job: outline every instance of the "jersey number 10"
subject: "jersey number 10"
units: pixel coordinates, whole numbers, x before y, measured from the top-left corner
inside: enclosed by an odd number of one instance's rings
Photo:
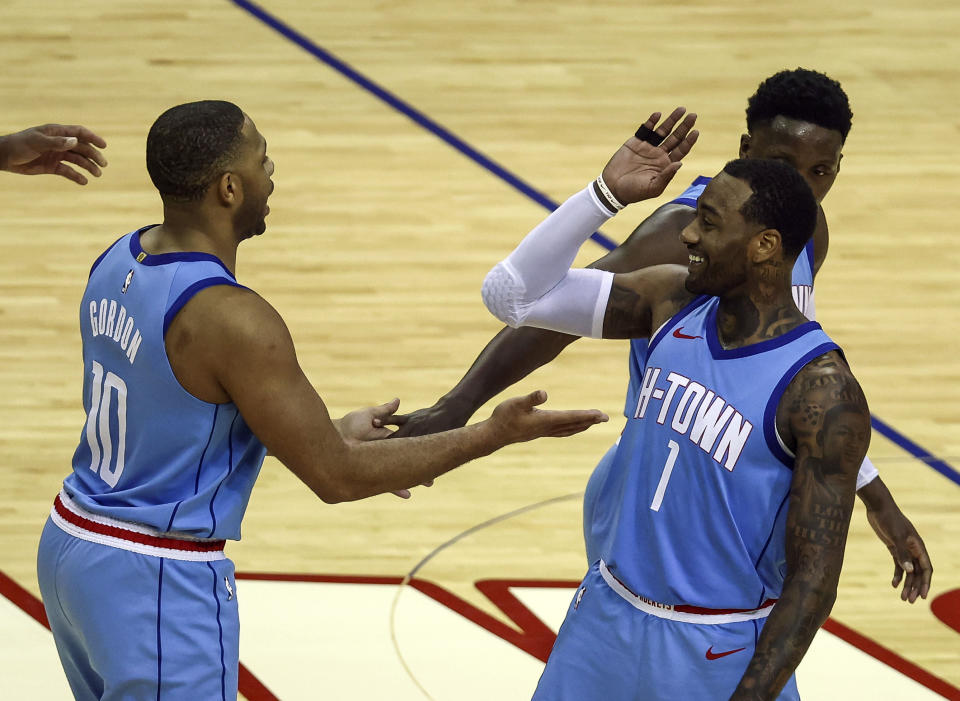
[[[124,467],[126,426],[127,390],[125,382],[112,372],[106,372],[100,363],[93,361],[93,378],[91,403],[86,426],[86,436],[91,452],[91,461],[90,468],[112,487],[117,485]],[[114,410],[116,417],[117,434],[115,445],[111,434],[111,426]],[[116,445],[116,460],[112,470],[114,446]],[[114,391],[116,395],[115,409],[113,401]]]

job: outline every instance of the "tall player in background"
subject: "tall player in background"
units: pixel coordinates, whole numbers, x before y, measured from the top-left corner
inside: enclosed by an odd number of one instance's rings
[[[390,431],[373,427],[373,418],[395,412],[398,400],[332,421],[323,402],[299,366],[287,326],[268,302],[235,280],[237,249],[242,240],[264,233],[274,169],[265,141],[249,118],[233,103],[208,101],[176,106],[157,118],[147,137],[147,167],[163,201],[163,222],[123,236],[94,262],[80,307],[84,370],[83,403],[88,417],[73,462],[41,537],[37,571],[46,612],[72,692],[79,699],[233,699],[237,696],[239,623],[233,565],[223,554],[225,539],[239,539],[242,517],[267,449],[324,501],[337,502],[406,489],[511,443],[548,435],[571,435],[607,418],[598,411],[542,412],[543,392],[503,402],[487,421],[438,435],[380,442]]]
[[[851,125],[852,116],[847,97],[839,83],[816,71],[800,69],[779,72],[763,81],[747,105],[747,133],[740,138],[739,158],[776,158],[794,167],[807,182],[819,204],[827,195],[839,172],[843,146]],[[458,384],[430,407],[399,418],[398,436],[418,435],[460,426],[486,401],[553,359],[578,337],[540,329],[507,327],[490,341]],[[927,595],[933,570],[921,536],[899,508],[869,460],[865,460],[858,479],[858,494],[866,507],[869,522],[894,559],[893,587],[904,581],[900,598],[911,603]],[[664,263],[686,264],[688,254],[678,234],[695,218],[696,200],[710,178],[697,178],[693,185],[677,199],[659,208],[639,225],[627,240],[589,267],[620,273]],[[609,534],[612,513],[603,507],[605,479],[616,445],[601,460],[588,482],[584,500],[584,534],[589,565],[596,561],[599,546]],[[798,306],[810,319],[814,318],[813,280],[827,256],[829,236],[823,209],[818,207],[817,225],[812,241],[797,260],[793,281]],[[630,351],[630,376],[625,413],[630,414],[645,364],[647,340],[633,339]],[[666,134],[661,127],[658,137],[649,125],[647,135],[656,142]]]
[[[597,181],[573,196],[531,232],[507,258],[492,269],[484,283],[483,302],[502,321],[603,338],[650,338],[645,373],[607,478],[618,485],[609,504],[616,524],[571,602],[533,699],[548,701],[727,699],[739,701],[798,701],[794,671],[835,601],[859,468],[870,440],[870,416],[865,398],[836,344],[797,308],[791,290],[792,269],[815,228],[817,204],[809,187],[793,167],[767,159],[732,160],[706,187],[697,204],[697,218],[682,231],[688,266],[660,265],[626,274],[570,268],[579,248],[599,226],[627,204],[644,199],[677,150],[689,148],[693,118],[689,116],[658,148],[633,136],[615,153]]]

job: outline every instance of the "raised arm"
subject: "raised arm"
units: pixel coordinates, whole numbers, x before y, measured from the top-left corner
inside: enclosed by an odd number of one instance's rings
[[[857,473],[868,446],[870,437],[870,417],[867,403],[859,385],[837,352],[833,351],[816,359],[802,369],[789,385],[779,405],[777,417],[778,430],[796,455],[786,527],[786,576],[781,596],[765,623],[750,663],[731,699],[738,701],[774,700],[798,665],[814,636],[829,614],[835,601],[850,518],[852,512]]]
[[[506,445],[543,436],[567,436],[607,419],[600,411],[555,412],[536,409],[547,397],[541,392],[506,401],[495,409],[489,420],[460,429],[414,439],[364,442],[343,437],[331,419],[324,402],[307,379],[297,361],[292,339],[280,315],[258,295],[242,288],[219,286],[200,291],[175,318],[167,334],[167,346],[174,372],[185,389],[204,401],[218,402],[233,401],[253,432],[273,454],[325,502],[350,501],[381,493],[406,489],[434,478],[468,461],[491,453]]]
[[[569,345],[581,336],[541,328],[527,327],[512,328],[507,325],[487,344],[458,383],[431,406],[397,418],[400,426],[394,437],[421,435],[463,426],[476,410],[494,396],[554,359]],[[615,273],[624,273],[645,267],[668,263],[682,263],[686,261],[686,249],[679,241],[678,234],[693,218],[695,211],[685,206],[667,204],[659,208],[639,225],[625,242],[588,267]],[[679,108],[658,126],[660,114],[656,113],[643,125],[654,130],[663,139],[667,137],[685,112]]]
[[[696,115],[689,115],[658,147],[634,137],[621,146],[604,168],[602,174],[584,190],[572,196],[531,231],[509,255],[490,270],[483,284],[483,301],[492,314],[512,327],[531,326],[582,336],[609,337],[649,336],[651,329],[652,311],[658,301],[658,286],[649,284],[646,270],[618,276],[618,285],[611,296],[615,275],[606,271],[570,268],[578,251],[593,230],[628,204],[659,195],[680,167],[680,161],[696,142],[697,132],[692,130]],[[622,290],[630,298],[621,302],[617,297]]]

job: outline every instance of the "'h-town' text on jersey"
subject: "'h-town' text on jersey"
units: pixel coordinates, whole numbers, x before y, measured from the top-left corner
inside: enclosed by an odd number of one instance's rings
[[[785,569],[785,518],[794,461],[781,444],[775,428],[776,408],[789,381],[811,360],[837,347],[815,322],[808,322],[776,338],[736,349],[723,349],[718,339],[716,321],[718,297],[699,297],[663,325],[651,340],[636,396],[599,497],[604,509],[613,509],[600,555],[616,577],[635,593],[665,604],[684,604],[713,608],[754,608],[780,595]]]

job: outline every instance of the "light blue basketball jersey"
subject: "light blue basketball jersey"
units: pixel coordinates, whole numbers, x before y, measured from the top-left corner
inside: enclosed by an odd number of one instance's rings
[[[599,496],[600,509],[610,510],[610,532],[604,536],[600,554],[616,577],[637,594],[668,604],[680,603],[711,608],[755,608],[768,598],[778,598],[783,583],[786,504],[792,476],[792,460],[781,446],[775,430],[776,409],[785,387],[798,371],[811,360],[837,347],[814,321],[776,338],[739,349],[723,350],[716,333],[717,298],[699,297],[665,324],[651,340],[638,392]]]
[[[140,235],[147,227],[122,237],[94,262],[80,308],[80,320],[84,367],[83,404],[88,416],[73,458],[73,471],[64,482],[65,491],[86,511],[149,526],[163,532],[173,532],[205,538],[239,539],[241,521],[266,451],[245,423],[234,404],[211,404],[193,397],[178,382],[169,363],[164,342],[166,330],[178,312],[200,290],[217,285],[239,286],[231,272],[214,256],[201,253],[146,254],[140,246]]]

